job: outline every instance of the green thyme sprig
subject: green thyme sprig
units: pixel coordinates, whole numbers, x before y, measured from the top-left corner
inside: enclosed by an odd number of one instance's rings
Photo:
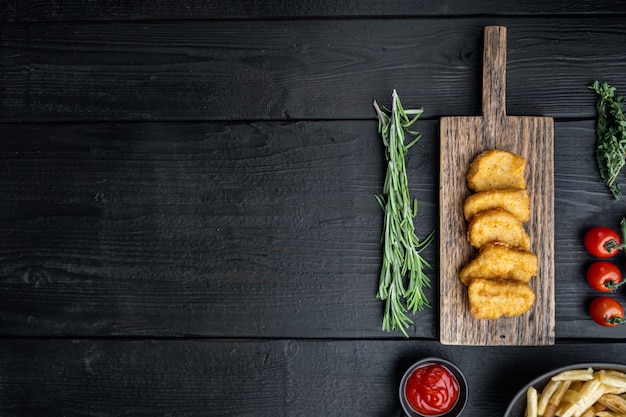
[[[376,198],[384,212],[383,230],[381,234],[381,243],[383,247],[383,258],[377,297],[385,302],[385,306],[382,327],[383,331],[400,330],[408,337],[406,330],[413,322],[407,315],[408,311],[415,312],[431,306],[423,290],[430,287],[430,279],[424,272],[425,267],[433,267],[421,256],[421,252],[431,243],[434,237],[434,230],[421,242],[415,232],[414,222],[418,209],[418,200],[411,200],[408,184],[406,164],[407,151],[421,139],[421,133],[409,129],[423,113],[423,109],[404,109],[395,88],[392,95],[392,110],[379,107],[375,100],[373,104],[378,116],[378,129],[386,149],[385,154],[387,165],[386,175],[382,195],[377,195]],[[415,137],[406,145],[406,134]]]
[[[595,91],[599,96],[597,104],[597,115],[596,132],[597,138],[596,155],[600,176],[609,188],[615,200],[619,200],[621,196],[620,186],[616,182],[617,177],[626,163],[626,118],[623,112],[623,96],[616,96],[616,89],[606,82],[602,83],[596,80],[589,88]]]

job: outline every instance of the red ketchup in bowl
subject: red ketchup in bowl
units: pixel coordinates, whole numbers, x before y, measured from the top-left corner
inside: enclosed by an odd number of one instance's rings
[[[459,384],[456,378],[448,369],[441,365],[430,363],[418,368],[411,374],[406,383],[405,394],[408,402],[415,411],[423,415],[432,416],[441,415],[452,409],[459,397]]]

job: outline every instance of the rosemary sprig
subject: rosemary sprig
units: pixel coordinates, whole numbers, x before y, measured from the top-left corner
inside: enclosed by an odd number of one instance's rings
[[[595,91],[599,96],[597,104],[597,115],[596,132],[597,136],[596,155],[600,176],[609,188],[615,200],[619,200],[621,196],[620,186],[616,182],[617,176],[626,163],[626,118],[623,112],[623,96],[616,96],[616,89],[606,82],[602,83],[596,80],[589,88]]]
[[[383,247],[383,258],[377,297],[385,302],[385,306],[382,327],[383,331],[401,330],[408,339],[406,329],[414,322],[407,316],[408,311],[415,312],[431,306],[423,290],[430,287],[430,279],[424,272],[424,267],[432,267],[420,254],[434,239],[434,229],[422,242],[415,233],[414,220],[418,210],[418,200],[411,200],[408,184],[406,164],[407,151],[421,139],[421,133],[409,129],[422,114],[424,109],[404,109],[395,88],[392,94],[392,110],[379,107],[375,100],[373,104],[378,116],[378,129],[386,148],[385,153],[387,168],[382,195],[375,196],[384,212],[383,230],[381,234],[381,243]],[[415,137],[407,145],[405,134]]]

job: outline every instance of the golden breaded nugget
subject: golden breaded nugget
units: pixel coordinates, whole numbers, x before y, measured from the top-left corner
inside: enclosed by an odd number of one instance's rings
[[[496,189],[504,189],[511,188],[526,189],[525,168],[526,162],[525,158],[510,152],[495,149],[483,152],[476,157],[470,164],[467,176],[468,187],[476,192]]]
[[[487,210],[499,208],[507,211],[516,216],[520,222],[525,223],[530,219],[530,199],[525,189],[502,189],[500,190],[489,190],[472,194],[465,200],[463,209],[465,220],[470,221],[476,213]]]
[[[536,255],[529,251],[509,247],[508,245],[496,243],[491,243],[483,245],[477,255],[471,262],[460,271],[460,278],[464,285],[468,285],[471,280],[475,278],[491,279],[504,278],[526,282],[536,275],[538,270],[538,261]]]
[[[469,305],[470,313],[477,319],[496,319],[503,316],[508,317],[520,315],[528,311],[535,301],[535,295],[531,287],[526,283],[518,281],[499,279],[482,279],[478,278],[471,281],[468,288]]]
[[[468,238],[472,246],[477,249],[488,243],[499,242],[504,243],[512,247],[516,247],[526,250],[530,250],[531,240],[522,223],[513,215],[507,211],[500,209],[493,209],[480,212],[475,215],[471,221],[468,228]]]

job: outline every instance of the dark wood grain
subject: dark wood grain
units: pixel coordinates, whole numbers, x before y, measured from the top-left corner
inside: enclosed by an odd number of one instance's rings
[[[595,97],[585,86],[597,78],[626,91],[624,1],[464,1],[301,1],[243,0],[69,1],[7,0],[0,3],[0,416],[401,416],[396,387],[403,371],[418,358],[434,355],[455,361],[470,380],[470,402],[463,416],[501,415],[511,397],[528,380],[557,366],[600,360],[622,361],[626,326],[608,329],[592,323],[585,309],[595,294],[585,282],[585,268],[593,260],[581,245],[585,230],[598,224],[616,227],[626,211],[626,199],[615,203],[598,176],[594,156]],[[428,295],[435,308],[416,314],[407,339],[380,330],[383,304],[375,298],[381,258],[379,237],[383,217],[373,195],[381,191],[385,164],[371,100],[387,104],[395,87],[406,106],[426,108],[416,126],[425,136],[409,155],[409,185],[420,204],[416,230],[421,237],[439,226],[439,117],[480,114],[482,30],[487,24],[508,26],[507,115],[555,117],[554,167],[556,345],[536,347],[445,346],[439,343],[439,241],[423,253],[435,266]],[[621,252],[614,261],[626,265],[626,256]],[[623,291],[612,296],[626,304]]]
[[[465,374],[469,383],[469,401],[464,416],[502,415],[512,397],[528,381],[556,367],[606,358],[623,358],[623,344],[581,344],[546,347],[503,347],[496,349],[469,347],[445,347],[436,342],[387,341],[249,340],[31,340],[0,340],[0,371],[2,375],[0,413],[4,416],[117,416],[121,415],[180,416],[310,416],[402,416],[397,389],[403,372],[415,361],[428,356],[443,357],[456,363]],[[477,363],[476,358],[489,356],[489,360]]]
[[[408,0],[394,1],[391,5],[384,2],[373,0],[320,1],[310,0],[294,2],[287,2],[272,0],[241,0],[219,1],[187,0],[170,1],[164,0],[131,3],[120,1],[115,2],[102,0],[83,2],[65,0],[50,2],[38,0],[6,0],[0,10],[0,20],[15,21],[109,20],[130,20],[211,19],[292,18],[383,16],[393,17],[402,16],[426,16],[437,17],[441,16],[504,15],[606,15],[623,14],[626,3],[622,0],[615,0],[608,2],[581,0],[566,2],[550,2],[531,0],[504,2],[493,0],[474,2],[459,0],[440,2],[423,1],[417,2]]]
[[[174,335],[342,337],[346,336],[381,337],[382,303],[375,298],[378,282],[382,214],[374,196],[382,190],[384,159],[382,144],[373,122],[217,124],[55,125],[5,125],[0,150],[0,187],[3,191],[0,231],[0,318],[4,334]],[[422,201],[417,230],[423,237],[436,226],[437,206],[429,196],[436,195],[436,131],[433,122],[423,126],[424,139],[410,158],[412,191]],[[414,336],[433,337],[432,311],[410,331]],[[424,253],[434,264],[435,247]]]
[[[143,123],[135,124],[4,124],[0,152],[0,187],[3,193],[0,222],[0,331],[6,335],[169,335],[307,337],[400,337],[380,332],[382,305],[375,299],[381,255],[378,242],[382,218],[373,194],[380,192],[383,176],[383,150],[373,121],[321,122],[230,124]],[[626,338],[626,328],[605,329],[592,324],[584,308],[594,294],[583,279],[586,265],[594,259],[586,254],[581,242],[586,228],[599,224],[617,226],[623,214],[623,203],[614,203],[598,176],[593,154],[595,138],[593,121],[556,123],[555,132],[555,226],[556,336],[563,338],[591,337]],[[437,122],[424,120],[416,124],[425,137],[409,155],[409,185],[421,205],[416,225],[421,236],[438,227],[438,156]],[[409,332],[412,337],[438,338],[437,310],[421,312]],[[438,263],[438,241],[424,253],[433,264]],[[438,288],[438,270],[432,270],[433,288]],[[428,293],[433,301],[439,291]]]
[[[395,87],[406,102],[425,107],[424,118],[480,114],[481,29],[495,20],[480,17],[463,19],[397,19],[392,24],[386,19],[304,20],[215,21],[184,22],[184,29],[176,22],[148,22],[1,24],[3,62],[0,109],[0,121],[107,121],[194,120],[373,119],[372,99],[384,100]],[[586,86],[595,79],[608,80],[619,88],[626,86],[626,66],[620,46],[626,34],[623,18],[497,18],[497,22],[510,28],[508,63],[507,114],[589,119],[595,117],[595,96]]]

